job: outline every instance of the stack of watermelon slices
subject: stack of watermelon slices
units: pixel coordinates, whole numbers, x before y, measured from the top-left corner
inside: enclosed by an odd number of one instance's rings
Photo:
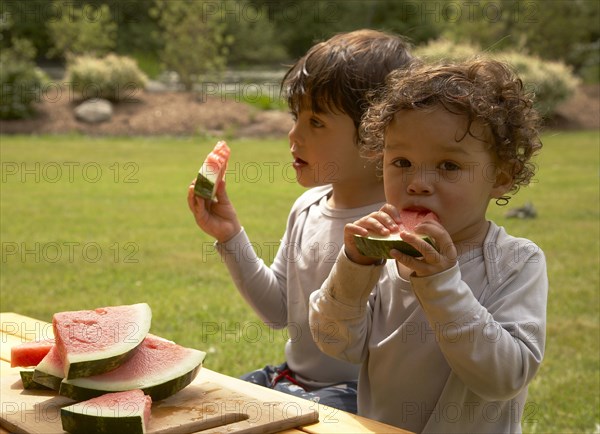
[[[107,307],[90,310],[63,312],[53,315],[53,326],[55,339],[28,343],[13,347],[11,354],[11,366],[35,366],[32,377],[28,374],[21,374],[26,387],[48,387],[76,401],[93,400],[93,407],[97,409],[104,403],[113,407],[122,401],[137,401],[141,410],[135,416],[143,433],[148,420],[150,403],[173,395],[191,383],[199,372],[205,356],[205,352],[184,347],[149,333],[152,313],[146,302],[132,305]],[[103,426],[108,423],[105,417],[80,413],[78,409],[91,407],[75,405],[61,409],[63,427],[70,432],[78,432],[77,427],[82,427],[84,433],[95,431],[93,422]],[[113,408],[111,420],[125,423],[123,418],[115,419]]]

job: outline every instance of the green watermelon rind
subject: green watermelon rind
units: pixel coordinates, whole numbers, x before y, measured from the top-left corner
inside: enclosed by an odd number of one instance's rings
[[[53,390],[58,391],[63,380],[63,378],[35,369],[33,375],[33,381],[39,384],[47,387]]]
[[[97,412],[102,411],[102,407],[96,404],[80,402],[64,407],[62,407],[60,411],[63,430],[73,434],[87,434],[91,433],[102,434],[124,433],[133,434],[142,434],[145,432],[144,413],[144,407],[139,408],[136,414],[128,410],[126,415],[114,414],[114,408],[106,408],[108,415],[98,415]]]
[[[187,386],[194,380],[201,368],[206,353],[198,350],[192,350],[187,360],[179,361],[177,366],[182,366],[189,365],[179,373],[173,377],[165,380],[163,376],[155,379],[147,379],[145,383],[134,380],[108,383],[109,382],[96,381],[92,378],[81,378],[69,380],[65,379],[60,385],[59,394],[77,401],[87,400],[108,393],[124,391],[134,389],[140,389],[154,401],[158,401],[173,395]]]
[[[143,341],[150,328],[152,315],[150,307],[147,303],[140,303],[130,306],[136,308],[138,312],[135,318],[126,318],[130,321],[138,326],[136,331],[127,336],[127,342],[123,342],[119,345],[115,343],[110,349],[88,353],[69,354],[63,359],[65,374],[65,378],[72,379],[97,375],[108,372],[117,368],[125,362],[133,355],[134,351]]]
[[[34,370],[22,370],[18,373],[20,373],[21,380],[23,384],[23,388],[27,390],[58,390],[58,388],[54,389],[53,387],[50,387],[35,381],[34,378]]]
[[[421,253],[407,242],[402,240],[398,237],[388,237],[390,238],[374,237],[370,236],[366,237],[355,235],[355,244],[360,253],[365,256],[374,258],[393,259],[389,252],[394,249],[413,257],[422,257]],[[427,236],[421,236],[422,239],[431,245],[435,247],[432,239]]]
[[[195,194],[206,199],[212,200],[216,194],[214,187],[215,187],[215,182],[209,179],[200,172],[199,172],[194,186],[194,190]]]
[[[116,433],[141,434],[145,432],[143,426],[143,416],[107,417],[95,416],[72,412],[65,408],[61,408],[61,412],[62,426],[63,430],[73,434],[88,434],[92,433],[99,434],[112,434]]]
[[[73,379],[97,375],[108,372],[117,368],[125,362],[132,356],[136,346],[128,351],[126,353],[111,357],[99,358],[95,360],[87,360],[80,362],[70,362],[69,364],[68,373],[66,378]],[[99,352],[94,354],[102,355],[106,353]]]

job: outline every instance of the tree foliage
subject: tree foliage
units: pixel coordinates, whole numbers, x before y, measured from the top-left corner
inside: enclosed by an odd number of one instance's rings
[[[416,46],[443,37],[456,42],[477,44],[487,51],[511,49],[548,60],[560,60],[573,67],[576,73],[598,79],[598,66],[600,62],[600,2],[596,0],[441,0],[437,1],[401,0],[128,0],[55,0],[0,0],[0,14],[6,13],[13,18],[14,25],[9,32],[3,31],[4,41],[13,37],[30,39],[37,50],[40,59],[49,55],[54,38],[61,39],[60,46],[64,49],[78,50],[79,43],[105,53],[107,45],[101,41],[116,32],[116,44],[107,44],[121,54],[140,54],[153,58],[163,57],[163,64],[180,69],[187,76],[202,74],[211,69],[220,70],[225,63],[229,66],[287,63],[304,54],[311,45],[336,33],[367,27],[395,32],[404,35]],[[90,28],[102,28],[97,39],[71,29],[85,24]],[[112,18],[112,24],[99,20],[99,16]],[[49,38],[50,28],[54,28],[55,37]],[[84,16],[86,24],[77,18]]]
[[[152,14],[156,17],[162,32],[163,45],[160,58],[167,68],[177,73],[181,82],[186,90],[192,90],[195,84],[203,77],[211,75],[217,75],[225,69],[227,58],[227,46],[230,40],[225,34],[226,24],[210,11],[215,2],[200,0],[180,0],[176,1],[164,0],[156,0]]]
[[[575,72],[580,72],[583,67],[589,64],[590,56],[598,63],[598,43],[600,39],[600,3],[596,0],[529,0],[525,2],[518,0],[482,0],[477,2],[444,0],[448,12],[453,8],[456,13],[452,17],[447,16],[442,26],[444,36],[457,42],[467,42],[474,43],[489,51],[512,49],[526,54],[538,56],[543,59],[563,61],[573,67]]]
[[[53,48],[49,54],[69,58],[81,55],[100,57],[112,51],[116,45],[117,24],[112,18],[110,9],[108,5],[104,4],[97,8],[84,6],[65,9],[61,12],[59,19],[47,22],[48,32],[53,43]]]

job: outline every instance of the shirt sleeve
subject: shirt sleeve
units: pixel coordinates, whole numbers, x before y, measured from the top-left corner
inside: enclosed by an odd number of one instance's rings
[[[412,286],[430,324],[435,331],[438,343],[451,368],[471,391],[490,401],[511,399],[523,390],[535,375],[543,357],[545,338],[547,290],[548,286],[544,255],[539,249],[533,255],[505,267],[492,284],[497,286],[482,305],[476,298],[468,285],[462,280],[458,265],[441,273],[426,277],[411,277]]]
[[[281,258],[285,244],[285,239],[282,241],[273,264],[270,268],[258,256],[244,229],[225,243],[215,243],[215,247],[219,253],[240,293],[265,323],[274,328],[284,328],[287,324],[286,270]]]
[[[332,270],[320,289],[312,293],[310,297],[309,320],[311,332],[316,345],[325,353],[333,357],[353,363],[360,363],[367,357],[369,331],[371,323],[371,311],[368,305],[368,298],[379,278],[383,265],[364,266],[356,264],[349,260],[342,249]]]

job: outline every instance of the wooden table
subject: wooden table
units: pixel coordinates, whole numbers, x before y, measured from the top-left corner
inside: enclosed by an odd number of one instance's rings
[[[12,346],[27,341],[51,337],[53,336],[52,327],[49,323],[15,313],[0,313],[0,381],[18,373],[20,368],[10,368],[10,350]],[[293,434],[310,433],[314,434],[337,433],[400,433],[409,434],[407,431],[369,419],[328,407],[314,404],[319,416],[318,422],[304,425],[296,428],[279,431],[284,434]],[[289,403],[297,402],[305,407],[308,402],[302,399],[237,379],[202,367],[196,381],[206,381],[220,385],[265,402],[272,402],[277,401]],[[3,425],[0,429],[0,434],[8,433]]]

